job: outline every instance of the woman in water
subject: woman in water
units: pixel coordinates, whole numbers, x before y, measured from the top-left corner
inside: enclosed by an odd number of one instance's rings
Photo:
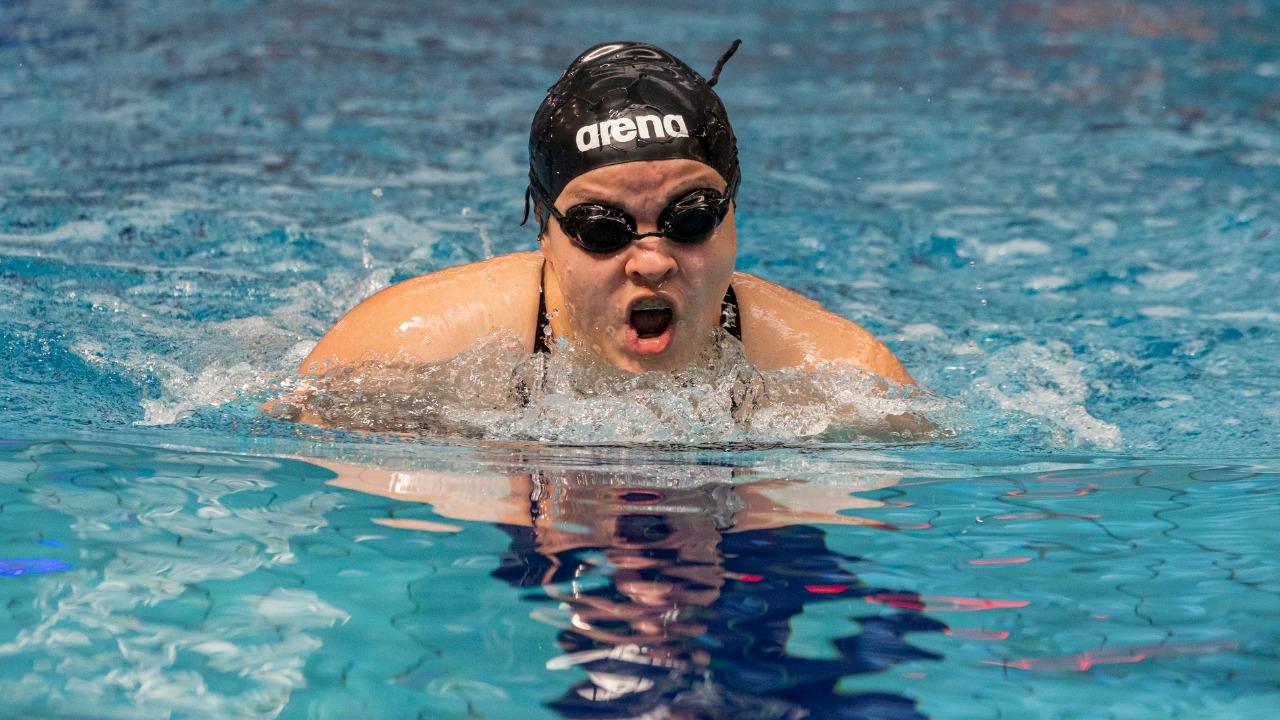
[[[303,374],[320,377],[372,363],[441,363],[493,335],[515,336],[529,353],[544,352],[562,342],[587,350],[605,362],[630,373],[677,370],[690,364],[726,333],[740,339],[746,358],[759,370],[848,366],[905,384],[914,382],[893,353],[864,328],[777,284],[736,270],[735,198],[740,178],[736,142],[723,104],[712,88],[737,43],[719,61],[709,81],[663,49],[640,42],[614,42],[594,46],[575,60],[545,97],[531,125],[529,190],[539,227],[538,251],[506,255],[413,278],[385,289],[356,306],[324,336],[300,367]]]

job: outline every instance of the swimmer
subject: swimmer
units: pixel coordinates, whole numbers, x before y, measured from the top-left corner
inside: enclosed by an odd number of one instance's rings
[[[346,369],[383,362],[437,363],[450,359],[496,333],[517,337],[529,353],[547,352],[563,341],[587,350],[605,362],[630,373],[677,370],[690,364],[726,333],[740,339],[746,358],[759,370],[851,367],[906,385],[914,382],[895,355],[866,329],[775,283],[735,270],[736,239],[735,214],[740,175],[736,142],[725,108],[713,87],[738,41],[719,60],[709,81],[666,51],[642,42],[613,42],[594,46],[575,59],[545,97],[532,120],[526,218],[530,199],[538,227],[538,251],[506,255],[409,279],[380,291],[351,310],[318,343],[299,369],[304,376],[320,377]]]

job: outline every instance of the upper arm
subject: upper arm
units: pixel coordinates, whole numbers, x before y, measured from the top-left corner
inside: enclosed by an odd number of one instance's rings
[[[347,367],[372,361],[399,360],[428,363],[449,359],[472,346],[479,339],[499,331],[509,331],[531,346],[536,309],[539,264],[534,254],[506,256],[413,278],[387,288],[360,303],[343,317],[322,338],[301,365],[300,372],[307,375],[323,374],[337,367]]]
[[[813,300],[771,282],[740,272],[733,279],[735,292],[741,303],[743,340],[748,358],[762,370],[788,368],[813,369],[826,364],[849,364],[897,382],[911,384],[915,382],[898,359],[886,345],[863,327],[829,311]]]

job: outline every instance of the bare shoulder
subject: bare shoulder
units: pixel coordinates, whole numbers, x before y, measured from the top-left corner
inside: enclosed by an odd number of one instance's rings
[[[900,362],[886,345],[863,327],[823,308],[819,303],[785,287],[743,272],[734,274],[733,287],[740,305],[743,342],[749,359],[760,369],[810,368],[829,363],[853,364],[869,372],[903,383],[915,383]]]
[[[391,358],[430,362],[447,359],[470,347],[480,338],[502,330],[513,332],[531,347],[536,317],[542,260],[539,253],[515,253],[411,278],[379,291],[353,308],[326,333],[300,367],[302,374],[322,374],[332,368]]]

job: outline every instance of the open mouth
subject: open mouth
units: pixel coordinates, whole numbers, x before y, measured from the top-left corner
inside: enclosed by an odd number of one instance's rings
[[[632,307],[629,317],[629,323],[634,329],[638,337],[644,339],[657,337],[663,334],[671,324],[673,317],[673,311],[670,305],[666,301],[656,298],[646,298],[639,301]]]

